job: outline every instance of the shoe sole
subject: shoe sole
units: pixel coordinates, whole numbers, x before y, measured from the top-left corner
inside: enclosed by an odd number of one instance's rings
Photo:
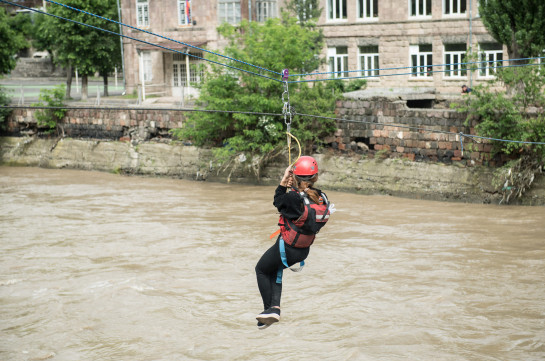
[[[269,314],[265,315],[260,315],[256,317],[257,320],[262,323],[268,326],[269,326],[274,323],[279,322],[280,318],[280,316],[276,314]]]

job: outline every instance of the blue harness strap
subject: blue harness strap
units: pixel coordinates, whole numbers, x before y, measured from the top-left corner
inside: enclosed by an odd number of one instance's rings
[[[285,249],[285,244],[283,239],[280,235],[279,240],[279,247],[280,255],[282,263],[285,267],[285,268],[289,268],[289,266],[287,260]],[[283,271],[283,267],[280,267],[277,272],[277,276],[276,283],[281,284],[282,282]],[[300,268],[296,270],[291,270],[296,272],[300,271],[304,266],[306,262],[302,261],[300,263]]]

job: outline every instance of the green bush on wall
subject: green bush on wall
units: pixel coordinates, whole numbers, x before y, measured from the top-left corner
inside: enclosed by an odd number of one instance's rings
[[[57,122],[64,117],[67,110],[63,109],[66,89],[64,83],[52,89],[41,89],[39,97],[39,102],[32,104],[33,106],[44,107],[51,107],[47,109],[40,109],[36,111],[35,116],[37,120],[37,124],[39,128],[46,128],[45,133],[48,134],[52,133],[57,127]]]

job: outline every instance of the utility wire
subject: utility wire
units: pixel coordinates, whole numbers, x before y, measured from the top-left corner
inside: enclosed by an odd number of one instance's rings
[[[159,108],[147,107],[149,108],[141,107],[97,107],[87,106],[89,107],[81,106],[32,106],[10,105],[6,105],[4,106],[0,106],[0,108],[15,109],[20,109],[43,110],[47,109],[58,110],[62,109],[69,110],[93,110],[116,111],[165,111],[188,112],[220,113],[233,114],[255,115],[262,116],[272,116],[283,117],[283,114],[279,113],[253,112],[244,111],[214,110],[203,109],[185,108]]]
[[[532,63],[530,64],[519,64],[509,65],[489,66],[466,69],[444,70],[431,70],[412,72],[386,74],[370,75],[350,77],[340,77],[319,79],[288,81],[288,83],[305,83],[336,80],[341,80],[360,79],[406,75],[415,75],[418,80],[426,77],[419,77],[418,74],[427,73],[427,74],[434,73],[447,73],[457,71],[459,72],[464,71],[473,71],[489,69],[494,69],[518,67],[533,66],[544,66],[544,64],[538,63]],[[337,72],[317,73],[311,75],[323,74],[332,74],[351,73],[355,72],[366,73],[377,71],[391,70],[408,69],[420,68],[420,69],[436,67],[448,65],[465,64],[473,64],[471,63],[455,63],[451,64],[443,64],[422,66],[410,67],[384,68],[379,69],[361,70],[341,71]],[[484,61],[476,63],[497,62],[499,61]],[[537,58],[527,58],[530,59],[545,59],[545,57],[539,57]],[[509,59],[504,61],[510,61]]]
[[[48,109],[57,110],[61,109],[72,110],[93,110],[116,111],[168,111],[191,112],[217,113],[238,114],[282,117],[284,115],[280,113],[253,112],[245,111],[214,110],[187,108],[175,108],[131,107],[94,107],[90,106],[86,107],[84,106],[80,107],[68,106],[31,106],[9,105],[4,106],[0,106],[0,108],[15,109]]]
[[[38,13],[54,17],[115,35],[127,38],[132,40],[180,54],[185,55],[222,66],[278,82],[283,81],[268,76],[211,60],[193,54],[180,51],[118,33],[98,27],[28,7],[5,0],[0,0],[2,2]],[[288,75],[292,77],[300,76],[301,77],[332,74],[358,73],[367,73],[375,71],[380,71],[421,68],[421,69],[453,65],[492,63],[510,61],[540,59],[545,59],[545,57],[536,57],[534,58],[526,58],[495,61],[484,61],[446,64],[435,64],[416,66],[397,67],[387,68],[351,70],[334,72],[326,72]],[[391,76],[408,75],[412,75],[422,73],[427,73],[461,71],[473,71],[478,70],[528,66],[531,65],[544,65],[539,63],[534,64],[524,64],[481,67],[470,69],[442,70],[421,71],[416,73],[412,72],[360,76],[354,77],[340,77],[308,80],[288,81],[288,83],[297,83],[339,80],[362,79]],[[50,3],[58,5],[99,18],[146,33],[212,54],[237,62],[279,75],[283,75],[281,73],[264,68],[233,58],[188,44],[119,22],[79,9],[50,0],[44,0]]]
[[[205,61],[219,65],[236,70],[244,72],[261,77],[279,82],[282,80],[277,79],[254,72],[242,69],[208,59],[203,58],[189,53],[187,53],[149,42],[118,33],[112,31],[74,20],[66,18],[49,13],[45,12],[18,4],[5,0],[0,0],[1,2],[22,8],[38,13],[54,17],[59,19],[64,20],[80,25],[88,27],[108,33],[114,35],[123,37],[156,47],[161,48],[166,50],[184,55],[186,55]]]

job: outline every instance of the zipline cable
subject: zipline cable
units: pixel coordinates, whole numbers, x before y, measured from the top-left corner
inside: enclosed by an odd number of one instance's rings
[[[237,114],[264,116],[284,117],[284,115],[279,113],[253,112],[241,111],[214,110],[202,109],[180,108],[152,108],[130,107],[78,107],[68,106],[64,107],[58,106],[32,106],[10,105],[1,105],[0,108],[13,109],[48,109],[57,110],[61,109],[72,110],[86,110],[125,111],[171,111],[194,112],[216,113]],[[522,144],[545,145],[545,142],[535,142],[511,140],[487,137],[468,134],[461,132],[454,132],[393,123],[384,123],[368,121],[363,121],[344,118],[339,118],[300,113],[295,112],[294,115],[319,119],[339,121],[350,123],[369,124],[383,126],[387,126],[411,130],[421,132],[455,135],[472,139],[479,139],[503,142],[509,142]],[[286,133],[289,137],[295,139],[298,144],[301,154],[301,147],[297,138],[290,133]]]
[[[59,16],[36,9],[31,8],[23,5],[18,4],[5,0],[0,0],[1,2],[22,8],[38,13],[54,17],[59,19],[64,20],[80,25],[88,27],[108,33],[114,35],[119,36],[139,42],[156,47],[161,48],[166,50],[184,55],[186,55],[208,62],[223,66],[229,68],[247,73],[278,82],[280,82],[280,80],[267,76],[254,72],[242,69],[208,59],[203,58],[192,54],[180,51],[156,44],[145,41],[112,31],[70,19]]]

